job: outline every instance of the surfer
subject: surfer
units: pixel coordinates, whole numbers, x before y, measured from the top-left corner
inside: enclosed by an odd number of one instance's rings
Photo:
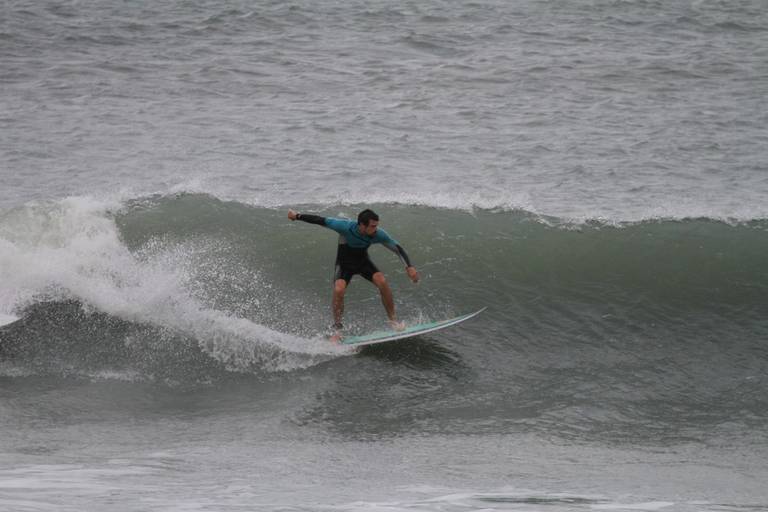
[[[406,271],[410,279],[416,284],[419,280],[419,275],[405,251],[385,230],[378,228],[379,216],[369,208],[359,213],[357,221],[297,213],[292,210],[288,210],[288,218],[292,221],[298,220],[326,227],[338,233],[339,237],[334,276],[333,301],[334,327],[336,334],[332,339],[339,340],[344,306],[344,296],[347,286],[354,275],[358,274],[374,284],[378,289],[391,326],[400,331],[405,325],[397,320],[392,292],[384,275],[369,258],[368,249],[372,244],[379,243],[396,254],[406,267]]]

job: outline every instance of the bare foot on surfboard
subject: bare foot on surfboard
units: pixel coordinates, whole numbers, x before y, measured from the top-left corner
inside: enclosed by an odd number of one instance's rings
[[[391,328],[396,331],[403,331],[405,328],[405,323],[400,321],[394,320],[390,320],[389,323]]]

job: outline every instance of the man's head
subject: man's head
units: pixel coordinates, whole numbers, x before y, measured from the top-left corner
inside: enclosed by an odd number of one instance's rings
[[[358,227],[361,232],[369,236],[374,236],[377,230],[379,219],[379,217],[376,213],[369,209],[366,209],[359,213],[358,218]]]

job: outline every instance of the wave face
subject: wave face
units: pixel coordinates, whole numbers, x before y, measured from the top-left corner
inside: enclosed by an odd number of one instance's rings
[[[411,286],[397,260],[387,250],[372,248],[371,255],[393,284],[401,318],[408,320],[436,319],[489,306],[476,322],[409,344],[371,349],[367,354],[406,365],[390,367],[383,381],[365,382],[365,369],[347,366],[321,337],[328,325],[331,274],[336,242],[333,232],[285,218],[285,211],[226,201],[201,193],[137,198],[113,205],[82,197],[29,205],[4,212],[1,217],[2,309],[23,319],[2,329],[1,351],[5,374],[106,375],[187,383],[214,382],[237,375],[300,370],[333,359],[344,369],[345,394],[323,398],[298,421],[329,421],[344,429],[346,412],[358,418],[356,435],[365,435],[365,418],[383,406],[418,417],[435,429],[504,428],[505,423],[529,415],[539,424],[553,421],[610,435],[622,423],[648,435],[670,431],[683,435],[685,421],[710,422],[715,427],[735,415],[752,424],[765,424],[768,323],[768,276],[763,259],[768,250],[768,223],[762,220],[733,224],[705,219],[658,220],[618,225],[589,222],[576,225],[523,212],[463,211],[388,204],[373,205],[389,232],[406,248],[424,277],[420,286]],[[346,323],[358,331],[380,327],[385,316],[373,287],[356,277],[347,295]],[[412,367],[440,383],[433,400],[405,410],[379,386],[396,385]],[[354,217],[358,207],[310,205],[302,209],[326,215]],[[354,393],[380,393],[372,406],[345,411]],[[474,411],[470,420],[455,403],[457,397]],[[497,421],[481,425],[492,407]]]

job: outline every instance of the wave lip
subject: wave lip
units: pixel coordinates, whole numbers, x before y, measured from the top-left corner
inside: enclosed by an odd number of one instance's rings
[[[391,177],[381,176],[364,187],[349,185],[350,177],[363,178],[356,172],[340,175],[344,183],[333,186],[311,186],[287,189],[282,185],[257,182],[242,186],[243,176],[220,178],[196,176],[160,189],[123,191],[121,199],[129,203],[139,198],[170,198],[189,195],[208,197],[219,201],[237,203],[255,208],[280,209],[304,205],[316,209],[378,205],[431,208],[451,211],[520,213],[562,224],[580,225],[594,223],[617,226],[652,221],[683,221],[695,219],[706,219],[733,224],[743,224],[768,220],[768,209],[757,184],[748,194],[740,197],[724,195],[715,200],[712,193],[687,194],[682,197],[675,191],[666,191],[654,186],[650,197],[640,198],[636,194],[648,192],[631,185],[627,190],[615,191],[619,200],[597,204],[592,200],[576,200],[579,195],[595,194],[594,190],[584,191],[571,197],[570,190],[564,185],[551,190],[532,190],[527,187],[505,183],[481,184],[479,176],[457,177],[446,176],[439,180],[421,179],[415,176],[393,181]]]

